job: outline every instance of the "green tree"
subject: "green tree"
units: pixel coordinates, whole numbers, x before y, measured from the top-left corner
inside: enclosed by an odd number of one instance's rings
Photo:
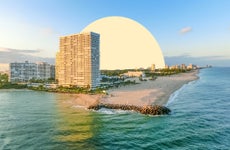
[[[8,75],[6,74],[0,74],[0,86],[2,86],[8,83]]]

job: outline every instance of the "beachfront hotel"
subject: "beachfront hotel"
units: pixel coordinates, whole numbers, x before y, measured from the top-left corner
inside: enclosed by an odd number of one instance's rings
[[[99,69],[100,57],[99,53],[100,49],[100,35],[96,33],[92,32],[88,32],[86,33],[74,34],[72,35],[60,37],[60,48],[56,55],[56,73],[55,75],[58,82],[58,85],[63,86],[70,86],[87,87],[94,88],[100,85],[100,71]]]

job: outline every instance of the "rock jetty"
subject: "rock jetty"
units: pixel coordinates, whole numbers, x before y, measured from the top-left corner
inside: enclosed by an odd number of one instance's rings
[[[92,105],[87,108],[89,109],[98,110],[102,108],[113,109],[128,110],[132,110],[138,112],[142,114],[151,115],[165,115],[170,113],[171,111],[170,109],[164,106],[156,105],[137,106],[133,105],[129,105],[113,104],[94,104],[96,105]]]

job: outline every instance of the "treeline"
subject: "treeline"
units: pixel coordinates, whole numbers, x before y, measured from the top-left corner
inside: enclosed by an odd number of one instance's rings
[[[137,71],[134,69],[125,69],[123,70],[102,70],[100,71],[102,75],[111,76],[120,76],[120,75],[128,72],[129,71]]]
[[[186,69],[188,70],[182,69],[178,69],[174,68],[176,69],[157,69],[154,71],[149,70],[151,69],[132,69],[116,70],[101,70],[101,74],[104,75],[112,77],[113,76],[119,76],[123,74],[128,72],[129,71],[143,71],[145,73],[146,77],[150,77],[161,76],[171,75],[180,73],[184,73],[192,70],[190,69]],[[113,78],[112,80],[114,80]]]
[[[27,85],[26,84],[14,83],[9,82],[9,78],[8,74],[4,74],[6,73],[2,74],[0,72],[0,89],[22,89],[27,88]],[[37,79],[33,78],[29,80],[29,82],[34,83],[55,83],[55,79],[54,78],[50,78],[46,80],[42,79]]]
[[[13,84],[8,81],[8,75],[6,74],[0,74],[0,89],[13,89],[11,88],[16,89],[20,89],[27,88],[27,85],[21,84]]]
[[[183,73],[191,71],[191,69],[187,70],[181,69],[161,69],[157,70],[153,72],[149,70],[146,70],[145,73],[146,77],[151,77],[162,76],[175,75],[173,74]]]
[[[54,78],[42,79],[37,79],[33,78],[29,80],[29,82],[34,83],[55,83],[56,82]]]
[[[25,84],[14,84],[10,83],[6,83],[2,85],[0,85],[0,89],[23,89],[27,88],[27,85]]]
[[[105,94],[105,88],[101,88],[99,87],[95,89],[91,89],[88,87],[82,87],[72,86],[66,87],[60,86],[56,88],[47,88],[42,85],[37,86],[39,87],[28,87],[28,89],[39,91],[53,92],[60,93],[66,93],[81,94],[103,94],[101,93]]]

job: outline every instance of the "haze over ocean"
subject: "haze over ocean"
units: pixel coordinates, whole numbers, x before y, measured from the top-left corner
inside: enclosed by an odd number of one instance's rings
[[[162,116],[147,116],[132,112],[107,110],[105,109],[98,112],[85,110],[77,106],[69,108],[69,105],[65,105],[65,100],[72,97],[64,94],[49,93],[24,90],[0,90],[0,149],[15,149],[19,150],[30,149],[116,149],[180,149],[229,149],[230,145],[230,108],[230,68],[213,68],[200,70],[199,79],[186,85],[181,89],[174,93],[167,106],[172,110],[172,115]]]

